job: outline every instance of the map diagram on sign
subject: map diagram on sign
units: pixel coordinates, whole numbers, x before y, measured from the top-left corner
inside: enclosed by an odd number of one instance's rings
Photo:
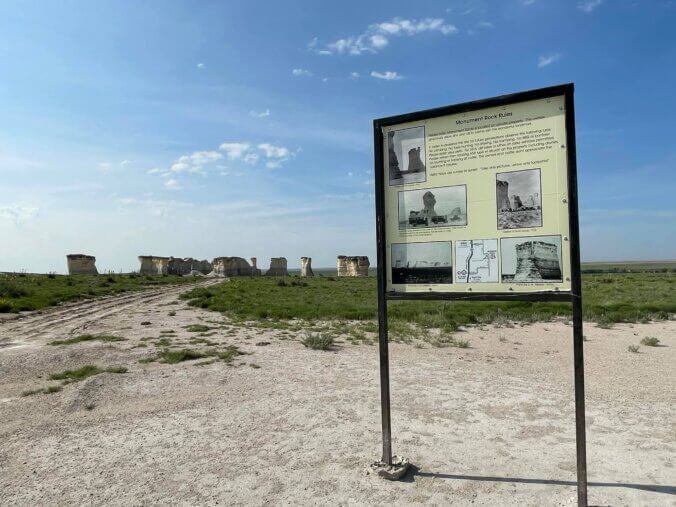
[[[475,283],[498,282],[497,239],[489,239],[487,240],[468,240],[456,241],[456,283]]]

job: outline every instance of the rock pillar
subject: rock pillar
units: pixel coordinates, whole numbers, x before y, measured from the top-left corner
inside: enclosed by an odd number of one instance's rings
[[[300,276],[303,277],[313,277],[314,275],[311,265],[312,258],[308,257],[301,257],[301,271]]]
[[[98,273],[95,263],[96,261],[96,257],[82,254],[69,254],[67,257],[68,275],[97,275]]]

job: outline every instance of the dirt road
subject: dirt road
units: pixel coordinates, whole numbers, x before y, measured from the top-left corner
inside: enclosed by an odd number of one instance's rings
[[[380,424],[377,347],[342,343],[331,353],[304,349],[295,336],[232,325],[223,316],[177,303],[178,288],[81,303],[69,309],[1,325],[2,338],[17,345],[0,349],[0,505],[70,504],[303,504],[574,505],[576,497],[571,328],[563,323],[467,330],[458,336],[471,342],[468,349],[391,345],[394,449],[420,468],[405,481],[391,484],[366,473],[367,464],[380,456]],[[602,329],[586,324],[589,492],[591,505],[676,505],[676,352],[676,321]],[[234,344],[247,353],[229,365],[219,362],[198,366],[199,360],[170,364],[137,362],[156,353],[160,336],[176,347],[221,347]],[[128,374],[105,373],[65,386],[59,393],[21,396],[22,391],[50,384],[48,374],[85,365],[125,365]],[[48,341],[84,332],[122,335],[128,341],[49,346]],[[664,347],[641,347],[636,355],[626,350],[645,336],[658,336]],[[185,328],[194,323],[212,328],[201,337]]]

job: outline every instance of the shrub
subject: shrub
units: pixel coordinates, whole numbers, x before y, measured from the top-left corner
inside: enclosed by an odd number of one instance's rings
[[[629,345],[628,347],[628,351],[634,353],[638,353],[640,347],[637,345]]]
[[[205,325],[199,324],[194,324],[187,326],[185,329],[189,332],[205,332],[210,330],[211,328]]]
[[[659,338],[653,337],[646,337],[641,340],[641,344],[647,346],[653,347],[657,347],[660,342]]]
[[[334,343],[334,337],[330,335],[326,334],[315,334],[311,335],[307,335],[302,341],[302,343],[305,347],[317,350],[329,350],[333,347]]]

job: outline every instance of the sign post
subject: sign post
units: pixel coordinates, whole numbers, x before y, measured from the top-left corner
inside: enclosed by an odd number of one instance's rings
[[[572,302],[577,457],[578,505],[587,506],[587,486],[582,315],[573,84],[562,85],[374,120],[378,278],[378,310],[383,446],[382,463],[392,465],[387,304],[388,300],[436,300]]]

